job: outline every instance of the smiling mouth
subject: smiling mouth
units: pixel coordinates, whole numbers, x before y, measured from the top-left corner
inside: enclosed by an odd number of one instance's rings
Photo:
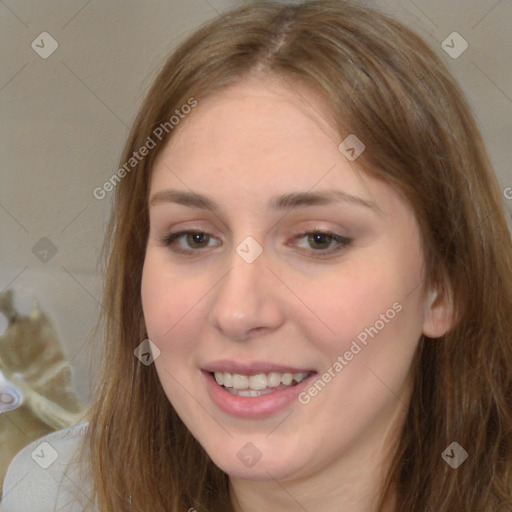
[[[234,374],[226,372],[211,372],[211,373],[218,385],[222,387],[231,394],[243,397],[256,397],[275,392],[281,390],[291,388],[310,376],[314,372],[286,373],[273,372],[250,375]]]

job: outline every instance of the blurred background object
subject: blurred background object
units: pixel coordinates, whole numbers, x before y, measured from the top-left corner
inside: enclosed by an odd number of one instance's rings
[[[35,296],[26,290],[9,289],[0,294],[0,483],[4,478],[8,465],[15,454],[29,443],[48,433],[80,422],[86,412],[73,387],[70,363],[65,359],[61,344],[49,318],[40,308]]]

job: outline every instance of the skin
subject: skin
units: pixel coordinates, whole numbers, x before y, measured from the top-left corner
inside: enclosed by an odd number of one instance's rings
[[[150,197],[166,189],[199,192],[220,203],[217,212],[164,201],[150,206],[150,229],[142,281],[142,300],[148,336],[162,351],[155,364],[164,391],[188,428],[220,468],[229,474],[233,501],[237,510],[297,510],[371,512],[410,396],[410,365],[422,333],[434,338],[443,335],[450,326],[450,307],[435,290],[425,291],[421,237],[413,211],[389,185],[361,173],[339,150],[340,137],[328,119],[329,107],[317,95],[297,85],[293,88],[267,77],[248,79],[201,100],[157,158],[151,180]],[[348,350],[353,340],[398,301],[402,309],[306,406],[295,400],[280,412],[258,419],[237,418],[218,409],[208,396],[200,368],[213,360],[265,361],[323,372]],[[337,189],[374,203],[379,211],[346,202],[309,206],[283,211],[269,210],[268,201],[276,194]],[[352,239],[350,244],[324,258],[318,256],[322,248],[337,246],[335,241],[316,243],[302,233],[317,228]],[[235,250],[248,235],[254,238],[264,251],[253,263],[246,263]],[[184,236],[169,247],[162,242],[166,235],[186,229],[206,231],[212,237],[196,244]],[[263,457],[249,469],[236,455],[247,442],[253,442]],[[175,253],[172,247],[196,251],[191,255]]]

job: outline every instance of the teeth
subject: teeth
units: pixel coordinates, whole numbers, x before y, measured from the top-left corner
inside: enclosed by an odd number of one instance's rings
[[[284,373],[281,378],[281,382],[285,385],[289,385],[291,384],[293,379],[293,375],[290,373]]]
[[[245,375],[235,374],[233,376],[233,383],[232,387],[238,389],[245,389],[249,388],[249,377]]]
[[[269,372],[267,379],[269,388],[270,387],[277,387],[280,385],[281,381],[281,376],[282,374],[275,372],[271,372],[270,374]]]
[[[260,391],[258,390],[247,389],[245,390],[240,390],[233,388],[226,388],[226,392],[227,391],[231,394],[238,395],[236,396],[251,397],[255,397],[274,392],[269,388]]]
[[[228,389],[243,390],[248,390],[247,393],[236,393],[242,396],[258,396],[261,394],[266,394],[268,388],[274,388],[282,385],[290,386],[294,380],[298,383],[305,379],[310,374],[306,372],[296,373],[285,373],[271,372],[268,374],[258,374],[249,376],[238,374],[232,374],[225,372],[214,372],[215,381],[220,385]],[[252,394],[251,391],[258,392],[258,394]]]
[[[249,377],[249,387],[253,390],[262,390],[268,387],[267,382],[267,378],[265,374],[258,374]]]

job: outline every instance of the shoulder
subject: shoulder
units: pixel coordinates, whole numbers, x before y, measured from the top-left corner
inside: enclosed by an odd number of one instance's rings
[[[20,510],[34,512],[52,512],[60,510],[70,512],[83,511],[89,495],[89,482],[78,459],[79,450],[88,426],[86,423],[52,433],[28,445],[15,456],[10,465],[4,481],[0,512],[20,512]]]

